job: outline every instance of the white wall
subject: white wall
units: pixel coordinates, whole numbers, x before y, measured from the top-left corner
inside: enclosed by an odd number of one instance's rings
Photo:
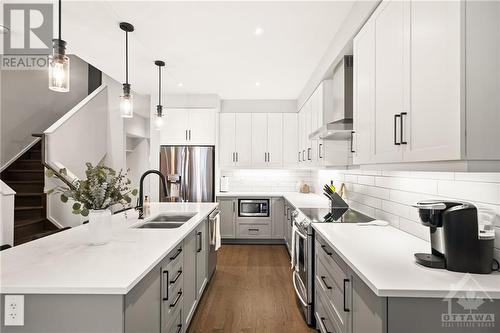
[[[4,182],[0,180],[0,245],[11,244],[9,245],[13,246],[14,236],[14,206],[15,192],[8,186]]]
[[[221,170],[221,176],[229,177],[230,189],[229,187],[229,192],[295,192],[299,191],[300,184],[305,183],[312,185],[314,180],[312,177],[312,172],[309,170],[284,170],[272,169],[268,170],[260,169],[235,169],[231,170]],[[218,192],[219,188],[215,190]]]
[[[36,133],[41,133],[85,97],[88,93],[88,64],[75,56],[70,56],[71,67],[70,76],[71,87],[69,93],[61,94],[48,89],[47,71],[41,70],[1,70],[0,101],[1,106],[0,110],[1,124],[0,137],[1,153],[0,166],[4,166],[13,157],[34,140],[31,134]]]
[[[431,172],[374,171],[356,170],[344,170],[340,171],[328,170],[322,170],[314,172],[315,186],[315,192],[320,193],[324,184],[333,180],[337,189],[343,181],[346,185],[347,191],[347,201],[352,208],[373,217],[389,221],[395,227],[428,241],[429,237],[429,229],[421,224],[418,214],[418,210],[410,206],[420,200],[431,199],[452,199],[470,202],[476,205],[480,212],[485,211],[496,212],[495,224],[496,228],[495,252],[496,258],[500,258],[500,173]]]

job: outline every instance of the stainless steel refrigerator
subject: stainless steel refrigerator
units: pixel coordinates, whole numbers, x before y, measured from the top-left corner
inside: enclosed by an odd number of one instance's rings
[[[214,190],[215,154],[215,148],[212,146],[161,146],[160,151],[160,171],[166,177],[169,190],[169,197],[166,197],[160,186],[160,201],[185,202],[214,202],[215,196]]]

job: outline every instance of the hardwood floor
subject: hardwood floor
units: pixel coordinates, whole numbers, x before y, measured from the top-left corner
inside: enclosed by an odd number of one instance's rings
[[[223,245],[218,252],[217,270],[204,295],[189,328],[188,333],[219,333],[223,332],[264,333],[291,333],[316,332],[316,330],[308,327],[303,319],[296,303],[294,289],[292,283],[288,252],[284,245]]]

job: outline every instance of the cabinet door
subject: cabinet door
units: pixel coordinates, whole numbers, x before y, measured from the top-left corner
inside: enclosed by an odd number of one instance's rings
[[[251,166],[252,158],[252,138],[251,113],[235,113],[235,143],[236,161],[235,165],[241,167],[247,167]]]
[[[312,142],[309,138],[309,134],[311,134],[312,130],[312,102],[313,101],[309,100],[306,105],[308,107],[306,107],[304,116],[305,126],[304,138],[305,146],[305,153],[306,157],[305,158],[308,164],[312,164]]]
[[[162,290],[161,285],[161,267],[157,267],[147,274],[125,297],[125,333],[144,332],[160,332],[161,302],[161,294]]]
[[[183,109],[167,109],[165,117],[165,124],[162,129],[160,136],[160,143],[163,145],[182,145],[187,144],[188,140],[188,128],[189,110]]]
[[[368,21],[362,29],[354,39],[353,47],[354,53],[354,92],[354,103],[353,107],[354,129],[352,146],[353,150],[353,163],[358,164],[369,163],[371,155],[372,129],[374,108],[375,60],[374,54],[375,46],[375,32],[372,20]]]
[[[223,198],[219,198],[220,220],[221,238],[235,238],[235,218],[236,204],[236,200],[231,198],[229,199]]]
[[[298,162],[298,150],[299,152],[298,143],[298,113],[284,113],[283,116],[283,167],[292,166],[296,166]]]
[[[188,137],[188,143],[194,145],[215,145],[216,127],[216,109],[191,109],[189,112],[189,119],[188,130],[190,130]]]
[[[375,106],[373,128],[375,136],[373,143],[373,152],[372,161],[379,163],[399,162],[402,160],[401,113],[408,111],[406,88],[409,86],[408,63],[409,30],[406,26],[408,22],[405,10],[409,6],[403,1],[383,1],[372,17],[375,30]]]
[[[404,122],[405,135],[408,143],[405,147],[405,161],[455,160],[461,158],[462,128],[461,117],[463,113],[461,98],[462,83],[464,79],[461,75],[463,57],[461,20],[463,1],[411,1],[411,109]]]
[[[352,333],[363,333],[367,332],[380,333],[387,332],[387,298],[379,297],[374,294],[369,287],[360,280],[356,275],[352,275],[351,279],[352,283]]]
[[[196,234],[197,242],[196,247],[196,282],[197,300],[200,300],[204,289],[208,281],[207,277],[208,249],[209,244],[208,241],[208,224],[205,220],[198,228]]]
[[[281,113],[269,113],[267,119],[267,165],[271,167],[281,167],[283,159],[283,117]]]
[[[197,241],[196,232],[192,231],[184,240],[183,271],[183,312],[183,326],[188,327],[195,310],[197,289],[196,280],[196,255]]]
[[[282,199],[272,199],[272,208],[271,206],[272,212],[272,238],[283,239],[285,231],[284,229],[285,225],[284,220],[285,215],[284,200]]]
[[[305,127],[305,108],[306,106],[304,105],[299,112],[298,117],[298,124],[299,132],[298,130],[299,149],[298,149],[300,165],[303,165],[305,161],[306,151],[306,143],[304,139]]]
[[[267,118],[268,118],[266,113],[251,113],[252,143],[252,166],[257,167],[263,167],[267,166],[267,147],[268,127]]]
[[[230,167],[234,166],[235,160],[235,139],[236,141],[235,114],[233,113],[220,113],[219,118],[220,119],[219,124],[220,131],[219,144],[219,162],[221,167]]]

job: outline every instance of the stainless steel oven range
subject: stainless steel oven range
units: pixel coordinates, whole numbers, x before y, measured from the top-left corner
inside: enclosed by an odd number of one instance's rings
[[[301,309],[307,324],[311,326],[315,325],[314,312],[314,261],[315,255],[314,250],[315,246],[314,241],[314,230],[311,223],[349,223],[368,222],[373,220],[373,219],[354,210],[346,208],[337,209],[319,208],[300,208],[291,213],[294,226],[296,227],[294,230],[294,254],[293,252],[295,266],[293,273],[293,283],[298,303]]]

